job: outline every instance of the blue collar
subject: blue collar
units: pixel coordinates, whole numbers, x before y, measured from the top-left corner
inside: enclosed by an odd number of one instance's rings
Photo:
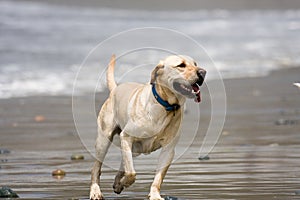
[[[156,84],[152,83],[152,92],[154,96],[158,103],[162,105],[166,110],[167,111],[175,111],[179,109],[180,107],[180,105],[176,104],[170,105],[172,104],[170,104],[166,101],[162,99],[159,95],[156,90],[155,85]]]

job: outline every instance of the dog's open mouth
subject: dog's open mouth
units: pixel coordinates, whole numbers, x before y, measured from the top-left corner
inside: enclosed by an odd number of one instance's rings
[[[174,82],[173,86],[175,87],[173,88],[181,94],[189,98],[194,98],[195,102],[200,103],[201,101],[201,97],[200,86],[203,84],[196,82],[191,85],[189,85],[182,83],[178,82]]]
[[[200,103],[201,101],[201,97],[200,86],[196,83],[195,83],[192,85],[193,91],[192,91],[194,95],[195,93],[195,100],[194,98],[195,102]]]

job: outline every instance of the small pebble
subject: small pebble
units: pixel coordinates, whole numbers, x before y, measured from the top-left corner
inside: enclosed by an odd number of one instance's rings
[[[0,154],[9,154],[11,152],[7,149],[0,149]]]
[[[252,91],[252,95],[256,97],[261,96],[261,91],[257,89],[255,89]]]
[[[164,200],[180,200],[176,197],[168,196],[164,198],[166,199]]]
[[[17,198],[19,197],[16,192],[15,192],[11,189],[8,187],[2,187],[0,190],[0,198]]]
[[[268,146],[272,147],[278,147],[280,145],[277,143],[273,143]]]
[[[58,169],[56,171],[55,169],[52,173],[52,176],[65,176],[66,174],[66,172],[64,170]]]
[[[38,116],[35,116],[34,120],[37,122],[41,122],[45,121],[45,117],[41,115],[36,115]]]
[[[84,160],[84,156],[79,154],[75,154],[71,156],[71,160]]]
[[[296,191],[295,192],[296,195],[300,195],[300,190],[298,190]]]
[[[275,121],[275,125],[294,125],[298,123],[298,121],[296,120],[282,119],[282,118]]]
[[[14,127],[18,127],[18,122],[17,124],[16,122],[11,125]]]
[[[223,130],[222,135],[226,136],[230,134],[229,133],[228,131],[224,131]]]
[[[201,156],[197,159],[202,160],[209,160],[211,158],[207,155],[205,156]]]
[[[287,121],[284,119],[279,119],[275,121],[275,124],[278,125],[287,125]]]

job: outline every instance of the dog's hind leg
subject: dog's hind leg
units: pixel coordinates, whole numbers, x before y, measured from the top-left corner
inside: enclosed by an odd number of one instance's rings
[[[111,143],[111,139],[107,137],[100,133],[99,132],[96,142],[96,160],[92,169],[91,176],[91,182],[90,195],[90,199],[95,200],[100,200],[104,199],[99,186],[100,182],[101,169],[103,161],[110,145]]]
[[[99,186],[100,182],[101,169],[103,161],[112,142],[113,138],[115,134],[119,134],[121,131],[119,127],[114,123],[113,114],[109,111],[108,113],[107,111],[109,107],[110,104],[106,102],[103,107],[103,108],[100,112],[98,120],[98,136],[96,142],[95,148],[96,152],[96,160],[92,169],[91,174],[91,182],[90,195],[90,199],[95,200],[100,200],[104,199]]]

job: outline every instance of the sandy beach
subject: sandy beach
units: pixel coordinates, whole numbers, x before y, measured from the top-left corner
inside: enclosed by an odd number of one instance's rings
[[[5,98],[0,99],[0,188],[6,186],[12,189],[23,199],[89,199],[90,172],[94,159],[92,151],[96,134],[96,115],[107,96],[107,92],[97,93],[95,97],[94,120],[86,120],[87,112],[84,107],[74,107],[82,115],[80,132],[74,122],[72,97],[68,95],[75,76],[71,72],[75,72],[84,57],[98,42],[112,35],[128,29],[145,26],[156,26],[170,28],[185,32],[193,37],[214,53],[218,65],[224,68],[224,73],[246,70],[245,76],[264,74],[268,69],[281,68],[265,76],[249,78],[224,79],[227,102],[226,120],[219,139],[208,160],[198,160],[199,152],[211,120],[211,97],[220,97],[220,93],[209,93],[208,84],[215,84],[212,80],[202,87],[202,101],[200,105],[189,100],[175,159],[166,176],[161,193],[163,197],[171,196],[181,200],[196,199],[214,200],[218,199],[239,200],[300,199],[300,90],[292,84],[300,81],[300,71],[298,55],[299,49],[296,44],[299,40],[299,18],[300,0],[168,0],[164,1],[132,0],[0,0],[3,21],[0,25],[3,36],[1,47],[0,85]],[[158,152],[136,158],[134,162],[137,173],[137,181],[120,195],[113,194],[112,184],[120,161],[120,153],[118,148],[113,146],[107,156],[101,179],[101,188],[106,199],[119,200],[146,199],[154,176]],[[80,83],[85,87],[90,87],[91,69]],[[104,54],[116,49],[126,49],[127,45],[126,41],[119,46],[113,44]],[[52,172],[58,169],[64,170],[67,174],[60,178],[52,176]],[[54,96],[40,95],[34,96],[29,94],[45,94],[45,90],[56,94],[67,94]],[[83,95],[76,98],[83,106],[88,98]],[[85,156],[83,160],[71,160],[73,154]],[[209,12],[223,8],[226,12]],[[185,47],[180,42],[174,46]],[[156,53],[148,55],[156,59]],[[96,69],[100,65],[97,56]],[[195,110],[200,110],[200,123],[198,114]],[[152,20],[153,13],[158,16]],[[130,12],[137,9],[142,12]],[[179,51],[187,53],[184,48]],[[30,97],[14,97],[26,95]],[[174,40],[170,39],[169,46]]]
[[[227,100],[227,111],[226,120],[222,135],[213,151],[209,155],[210,159],[205,161],[198,160],[201,143],[201,135],[205,130],[210,119],[209,108],[209,96],[206,87],[202,91],[203,101],[201,105],[201,121],[198,133],[182,156],[176,160],[169,170],[162,188],[162,196],[173,196],[179,199],[300,199],[296,193],[299,189],[300,148],[300,90],[291,84],[299,80],[300,68],[294,68],[276,71],[265,77],[232,79],[225,81]],[[72,98],[67,96],[39,96],[32,97],[5,99],[0,100],[0,149],[10,151],[0,154],[0,186],[8,186],[18,193],[22,199],[87,199],[89,191],[90,170],[93,163],[93,157],[89,154],[81,143],[75,128],[72,113]],[[107,199],[146,199],[149,187],[153,178],[157,153],[152,155],[139,157],[135,161],[137,173],[137,182],[120,196],[113,194],[112,185],[116,171],[108,166],[104,167],[102,179],[102,189]],[[179,151],[189,142],[194,127],[187,127],[191,122],[195,117],[189,110],[185,118],[187,126],[183,128],[184,135],[178,147]],[[56,169],[62,169],[66,171],[66,176],[62,179],[56,179],[52,177],[51,172]],[[109,162],[118,164],[118,150],[112,150],[108,157]],[[84,160],[73,162],[70,158],[72,154],[81,154],[85,156]],[[97,96],[97,104],[101,104],[108,94],[102,93]],[[96,134],[89,130],[89,122],[86,127],[87,134]],[[189,106],[199,106],[189,100]]]

